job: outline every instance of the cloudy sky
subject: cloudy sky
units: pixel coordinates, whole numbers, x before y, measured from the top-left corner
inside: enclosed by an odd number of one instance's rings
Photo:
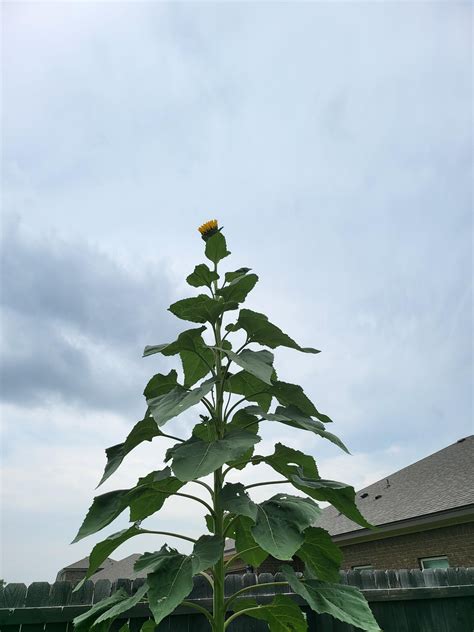
[[[126,525],[125,517],[96,536],[69,546],[89,506],[104,465],[104,449],[122,440],[144,411],[143,388],[151,374],[169,369],[174,362],[158,357],[140,359],[144,345],[170,341],[183,324],[165,310],[172,300],[192,294],[183,279],[204,256],[196,226],[215,216],[223,224],[232,255],[230,269],[247,265],[261,276],[249,302],[302,343],[324,350],[318,357],[277,350],[275,363],[283,380],[301,383],[320,409],[328,413],[354,455],[345,457],[332,445],[282,427],[265,429],[259,452],[270,453],[275,439],[316,455],[322,475],[350,482],[359,488],[472,433],[472,276],[471,5],[457,2],[247,3],[31,3],[3,3],[3,59],[2,373],[2,577],[9,581],[53,580],[60,568],[88,554],[94,543]],[[138,476],[161,467],[166,441],[138,448],[104,487],[104,491],[134,484]],[[204,530],[198,505],[172,501],[150,525],[199,535]],[[162,540],[134,540],[117,551],[115,558],[161,546]],[[170,432],[186,434],[195,421],[195,414],[169,423]],[[242,478],[255,480],[256,468]]]

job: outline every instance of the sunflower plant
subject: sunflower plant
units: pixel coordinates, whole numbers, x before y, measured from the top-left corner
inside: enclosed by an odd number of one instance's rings
[[[261,455],[254,452],[267,425],[281,424],[316,435],[348,451],[340,439],[326,429],[332,419],[319,411],[300,386],[280,380],[275,371],[273,349],[283,346],[303,353],[318,354],[319,350],[301,346],[262,313],[241,307],[259,279],[248,267],[222,272],[220,263],[230,255],[224,236],[215,219],[200,226],[208,263],[199,263],[186,280],[200,294],[174,302],[169,309],[178,318],[198,325],[180,333],[174,341],[145,347],[144,358],[157,354],[180,357],[182,368],[180,380],[176,370],[153,376],[145,387],[146,412],[123,442],[106,449],[107,461],[100,485],[116,471],[128,453],[143,442],[168,438],[176,443],[165,452],[165,468],[144,475],[133,488],[113,491],[95,497],[74,542],[100,531],[128,508],[131,526],[98,543],[90,554],[88,571],[82,583],[94,574],[108,556],[123,543],[142,534],[155,534],[193,543],[190,555],[166,544],[156,551],[144,553],[135,563],[135,570],[147,575],[144,583],[131,597],[121,589],[74,620],[76,631],[106,632],[115,619],[146,598],[153,618],[141,629],[150,631],[182,603],[206,616],[211,632],[224,632],[235,619],[246,616],[266,621],[271,632],[305,632],[307,620],[289,593],[298,594],[316,613],[327,613],[344,622],[370,632],[380,630],[362,594],[356,588],[338,583],[341,553],[326,531],[316,525],[321,511],[316,501],[327,501],[352,520],[365,527],[370,527],[357,508],[354,488],[341,482],[323,479],[312,456],[277,442],[271,454]],[[225,572],[236,557],[257,568],[270,556],[280,561],[284,580],[258,586],[287,586],[268,603],[259,603],[245,594],[256,586],[244,588],[231,596],[224,593]],[[183,497],[206,508],[206,534],[196,539],[185,534],[150,530],[141,525],[144,520],[159,511],[172,497]],[[183,412],[199,406],[201,411],[188,439],[165,433],[163,427]],[[229,473],[265,464],[276,472],[278,479],[250,484],[229,481]],[[188,599],[193,587],[193,575],[202,574],[213,589],[213,606],[209,609]],[[271,484],[283,484],[283,491],[260,503],[253,501],[249,489]],[[226,537],[235,540],[235,556],[225,559],[224,547]],[[297,556],[304,564],[304,575],[296,573],[290,563]],[[297,489],[298,495],[288,493],[287,486]]]

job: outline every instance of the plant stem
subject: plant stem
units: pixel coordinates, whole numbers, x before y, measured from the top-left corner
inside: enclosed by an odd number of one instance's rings
[[[224,556],[224,544],[221,555],[213,569],[214,584],[213,601],[213,612],[214,632],[224,632],[225,620],[225,600],[224,583],[225,579]],[[225,422],[223,415],[224,381],[225,377],[222,365],[222,351],[216,350],[215,358],[216,368],[216,391],[215,420],[217,437],[222,438],[225,433]],[[224,538],[224,510],[222,506],[221,495],[223,484],[223,477],[222,466],[214,472],[214,491],[213,495],[214,531],[215,535]],[[222,318],[218,318],[214,328],[216,347],[220,348],[222,343],[221,336],[221,330]],[[217,297],[217,281],[214,281],[214,293]],[[213,270],[217,272],[217,263]]]

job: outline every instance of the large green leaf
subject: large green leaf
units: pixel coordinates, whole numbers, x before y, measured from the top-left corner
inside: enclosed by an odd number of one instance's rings
[[[325,423],[330,422],[330,418],[320,413],[315,406],[305,394],[301,386],[280,381],[275,381],[272,386],[271,391],[281,404],[285,406],[293,406],[297,408],[303,413],[309,416],[313,416]]]
[[[237,427],[253,434],[257,434],[259,429],[258,418],[248,413],[246,409],[239,409],[234,415],[231,421],[227,426],[227,431],[231,431]],[[238,460],[229,461],[228,465],[240,470],[245,468],[249,460],[251,459],[254,452],[254,446],[251,446],[245,453],[240,456]]]
[[[271,377],[274,373],[273,364],[274,357],[272,353],[266,350],[256,351],[248,350],[244,350],[237,354],[230,350],[224,350],[228,357],[236,364],[243,368],[246,372],[251,374],[270,386],[272,385]]]
[[[167,555],[163,555],[153,568],[151,573],[148,574],[147,581],[149,585],[148,594],[150,610],[157,625],[179,605],[189,594],[192,590],[193,586],[193,567],[191,557],[180,554],[176,552],[171,552]]]
[[[339,570],[343,556],[341,551],[332,540],[328,532],[321,528],[309,527],[304,532],[305,539],[303,544],[296,553],[296,557],[298,557],[304,562],[306,570],[305,576],[319,579],[324,581],[335,582],[339,581]]]
[[[238,308],[238,303],[215,299],[203,294],[201,294],[196,297],[187,298],[176,302],[169,307],[169,311],[179,318],[188,321],[199,323],[203,323],[208,322],[214,324],[219,317],[226,311],[232,310]]]
[[[156,422],[157,426],[161,426],[174,417],[200,402],[203,397],[208,394],[215,384],[215,380],[212,378],[202,383],[200,386],[190,391],[185,391],[180,387],[175,388],[165,394],[155,398],[148,399],[147,402],[151,413]]]
[[[304,348],[299,345],[290,337],[275,325],[271,323],[265,315],[248,309],[241,309],[238,320],[240,327],[246,331],[252,342],[256,342],[274,349],[279,346],[283,346],[291,348],[307,353],[319,353],[317,349],[306,347]]]
[[[98,485],[99,486],[113,474],[118,468],[127,454],[144,441],[152,441],[152,439],[163,434],[152,417],[146,417],[136,424],[123,443],[111,447],[106,449],[107,461],[103,475]]]
[[[243,395],[247,400],[256,402],[263,410],[268,411],[272,400],[271,387],[267,384],[247,371],[240,371],[239,373],[229,376],[224,383],[224,390],[236,394]]]
[[[288,595],[276,595],[271,603],[265,604],[259,604],[253,599],[242,599],[235,602],[234,610],[237,612],[251,608],[245,615],[260,620],[267,621],[269,632],[306,632],[308,628],[306,620],[299,606]]]
[[[213,281],[218,280],[219,276],[214,270],[210,270],[207,264],[200,264],[195,266],[194,271],[186,279],[189,285],[196,287],[200,287],[204,286],[211,287]]]
[[[89,632],[97,619],[103,612],[108,610],[116,604],[121,602],[128,597],[127,593],[121,588],[109,597],[95,604],[88,610],[84,613],[74,618],[73,623],[75,632]],[[102,632],[107,630],[110,624],[109,625],[98,626],[93,629]]]
[[[298,475],[291,476],[292,483],[299,489],[313,498],[331,503],[336,509],[355,522],[360,525],[367,528],[373,528],[371,524],[366,520],[360,512],[355,502],[355,491],[353,487],[341,482],[321,479],[313,479]]]
[[[242,483],[226,483],[222,489],[221,494],[221,501],[224,509],[236,515],[243,515],[248,517],[255,521],[257,517],[257,505],[251,500]]]
[[[75,543],[81,539],[100,530],[112,522],[115,518],[119,516],[128,505],[128,499],[129,489],[122,489],[109,492],[95,497],[91,506],[77,534],[72,543]]]
[[[157,353],[161,353],[162,355],[169,356],[175,355],[182,351],[193,351],[196,347],[196,339],[199,347],[201,343],[198,339],[202,339],[202,334],[206,329],[205,325],[201,327],[192,329],[181,332],[176,340],[170,343],[166,343],[152,346],[146,346],[143,353],[144,357]]]
[[[365,598],[357,588],[347,585],[326,583],[316,580],[307,580],[303,582],[298,578],[294,570],[289,565],[283,565],[282,571],[292,590],[303,598],[314,611],[320,614],[326,613],[339,620],[369,632],[382,632],[375,619]]]
[[[130,489],[123,489],[105,493],[94,498],[93,502],[73,542],[74,543],[87,536],[97,532],[109,524],[128,507],[130,507],[130,517],[132,521],[143,519],[160,508],[168,497],[182,486],[181,482],[174,477],[170,476],[171,472],[170,467],[163,470],[150,473],[147,477],[140,478],[136,486]]]
[[[289,480],[295,487],[315,500],[327,501],[352,520],[367,528],[371,526],[360,513],[355,503],[355,491],[353,487],[337,481],[328,481],[320,478],[314,458],[277,442],[273,456],[254,456],[253,461],[254,465],[264,462],[271,466],[274,470]]]
[[[193,575],[208,569],[217,563],[223,553],[224,547],[224,540],[222,537],[215,535],[203,535],[198,539],[194,545],[192,555],[191,553],[193,573]]]
[[[227,249],[225,237],[221,232],[217,232],[208,239],[206,240],[205,253],[206,257],[211,261],[216,264],[224,258],[231,254]]]
[[[237,459],[251,447],[260,441],[259,437],[253,433],[237,430],[228,434],[224,438],[210,442],[203,441],[197,437],[193,437],[189,440],[173,448],[167,455],[172,456],[172,468],[176,476],[182,481],[190,481],[211,473],[228,461]]]
[[[95,631],[97,626],[102,623],[111,623],[116,618],[127,611],[141,601],[149,590],[148,582],[146,582],[131,596],[129,596],[113,605],[99,616],[96,620],[92,628],[91,632]]]
[[[156,374],[150,379],[145,388],[143,394],[148,399],[160,396],[168,392],[177,386],[178,386],[177,379],[177,372],[173,369],[167,374]],[[201,330],[191,330],[196,332]],[[168,347],[176,343],[171,343]],[[163,355],[169,355],[168,353]]]
[[[205,343],[202,337],[202,333],[206,330],[206,326],[194,329],[186,330],[179,335],[176,341],[168,344],[145,348],[144,355],[150,355],[153,353],[159,352],[166,356],[170,356],[179,353],[182,362],[185,380],[184,385],[187,388],[193,385],[200,379],[209,373],[214,362],[214,355],[211,349]],[[159,374],[150,380],[145,390],[144,394],[147,399],[153,398],[168,392],[172,388],[178,386],[176,382],[176,372],[172,371],[168,376],[162,376]],[[167,384],[163,378],[168,378],[169,384]],[[171,382],[170,377],[174,377],[174,384]]]
[[[234,279],[227,285],[218,290],[218,294],[223,297],[225,301],[236,301],[240,303],[244,302],[248,294],[254,287],[258,280],[258,276],[255,274],[245,274]]]
[[[253,567],[259,567],[268,556],[268,553],[258,545],[253,536],[252,531],[254,524],[254,520],[245,516],[240,516],[234,521],[232,530],[235,541],[235,548],[240,558]]]
[[[303,543],[304,539],[302,532],[320,516],[320,508],[310,499],[282,494],[278,494],[258,505],[258,511],[256,523],[252,530],[252,534],[258,544],[275,558],[282,560],[290,560]]]
[[[294,406],[284,407],[280,406],[276,408],[275,413],[267,413],[258,407],[247,407],[247,410],[252,414],[258,415],[267,420],[276,421],[295,428],[310,431],[330,441],[348,453],[349,451],[343,442],[335,435],[326,431],[323,423],[310,417],[302,412]]]
[[[89,566],[86,575],[75,587],[73,592],[78,591],[89,577],[93,575],[101,565],[111,554],[115,550],[122,544],[134,536],[144,533],[143,530],[134,524],[133,526],[128,529],[121,530],[120,532],[113,534],[101,542],[95,545],[89,556]]]

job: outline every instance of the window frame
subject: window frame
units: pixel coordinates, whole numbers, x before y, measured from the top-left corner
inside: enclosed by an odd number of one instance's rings
[[[438,555],[434,556],[431,556],[419,558],[419,565],[421,570],[427,570],[435,568],[449,568],[449,560],[447,555]],[[442,560],[447,562],[447,566],[431,566],[425,567],[424,564],[425,561],[436,561],[438,560]]]
[[[356,565],[351,567],[351,570],[361,571],[362,570],[374,570],[374,569],[373,565],[369,564],[363,564],[359,565]]]

